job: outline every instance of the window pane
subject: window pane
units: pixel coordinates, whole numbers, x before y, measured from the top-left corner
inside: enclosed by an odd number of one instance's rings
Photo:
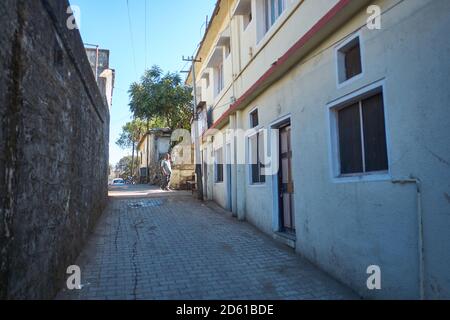
[[[284,9],[284,0],[278,0],[278,16],[279,16],[283,13]]]
[[[361,132],[360,119],[359,104],[357,103],[339,111],[338,114],[339,136],[340,159],[341,165],[341,174],[363,173],[362,155]]]
[[[346,79],[349,79],[361,73],[362,71],[361,56],[359,40],[356,44],[349,49],[348,50],[345,54]]]
[[[250,116],[251,120],[251,124],[252,128],[257,127],[259,125],[259,121],[258,110],[256,110],[252,112]]]
[[[275,23],[276,17],[276,0],[270,0],[270,10],[271,24],[269,25],[273,25]]]
[[[364,137],[365,151],[366,167],[366,171],[383,171],[388,170],[388,162],[385,125],[385,118],[383,100],[382,94],[381,93],[362,101]]]
[[[258,135],[258,163],[259,167],[258,172],[259,177],[258,178],[259,182],[265,182],[264,168],[265,158],[265,146],[264,133],[260,132]]]
[[[252,164],[251,166],[252,184],[259,183],[259,168],[258,164]]]
[[[219,164],[217,165],[218,169],[218,182],[223,182],[223,164]]]

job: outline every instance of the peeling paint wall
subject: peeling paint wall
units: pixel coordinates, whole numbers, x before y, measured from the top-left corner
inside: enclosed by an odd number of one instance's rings
[[[109,111],[102,99],[93,75],[78,31],[66,28],[68,2],[59,0],[2,0],[0,6],[0,100],[0,299],[51,299],[65,280],[67,267],[74,263],[90,230],[106,204],[107,195],[109,123]]]

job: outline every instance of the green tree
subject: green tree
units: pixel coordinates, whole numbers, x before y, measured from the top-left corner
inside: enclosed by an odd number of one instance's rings
[[[138,118],[137,118],[130,122],[129,122],[122,127],[122,132],[119,138],[116,142],[117,145],[124,149],[132,148],[131,169],[131,176],[134,176],[136,166],[134,166],[135,160],[135,155],[136,145],[140,140],[144,134],[148,131],[148,128],[146,122]]]
[[[116,171],[120,172],[120,178],[127,179],[128,177],[132,176],[132,171],[138,164],[138,160],[134,159],[130,156],[125,156],[127,157],[123,157],[117,164],[116,167]]]
[[[190,130],[190,124],[192,116],[192,89],[184,85],[179,74],[175,73],[163,73],[162,69],[157,66],[153,66],[152,68],[146,71],[140,81],[132,84],[129,90],[130,98],[130,109],[136,118],[144,119],[151,129],[155,125],[159,127],[166,127],[173,130],[180,129]]]

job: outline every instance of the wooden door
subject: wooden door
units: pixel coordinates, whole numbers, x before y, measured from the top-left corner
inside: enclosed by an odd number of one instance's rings
[[[292,155],[291,132],[291,125],[280,128],[280,165],[279,184],[280,206],[280,216],[282,231],[287,232],[295,232],[294,202],[294,184],[292,174]]]

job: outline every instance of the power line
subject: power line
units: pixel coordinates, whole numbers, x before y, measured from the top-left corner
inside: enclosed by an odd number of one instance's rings
[[[136,59],[136,54],[135,50],[133,34],[131,16],[130,11],[129,0],[126,0],[128,16],[129,25],[130,37],[132,50],[133,56],[133,60],[135,72],[136,79],[138,77]]]

